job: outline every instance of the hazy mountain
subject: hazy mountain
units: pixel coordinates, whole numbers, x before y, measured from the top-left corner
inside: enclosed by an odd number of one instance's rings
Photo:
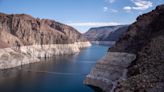
[[[126,25],[119,25],[117,26],[112,26],[98,27],[92,28],[87,31],[84,35],[84,38],[85,36],[88,40],[93,41],[117,41],[122,34],[127,30],[128,26]]]

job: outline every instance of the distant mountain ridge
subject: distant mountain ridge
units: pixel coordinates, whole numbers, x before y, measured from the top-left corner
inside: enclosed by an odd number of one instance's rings
[[[88,40],[93,41],[117,41],[122,34],[127,30],[128,26],[129,25],[119,25],[115,26],[111,26],[97,27],[89,29],[84,35],[84,38],[85,36]]]

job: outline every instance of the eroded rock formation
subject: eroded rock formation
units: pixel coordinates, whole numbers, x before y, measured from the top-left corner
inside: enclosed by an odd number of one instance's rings
[[[79,41],[86,41],[77,30],[67,25],[63,24],[60,23],[53,20],[33,18],[32,16],[24,14],[15,14],[9,15],[0,13],[0,37],[2,38],[0,38],[2,42],[6,43],[6,46],[12,47],[18,44],[23,45],[35,45],[54,44],[64,44],[71,43]]]
[[[87,76],[85,81],[84,82],[88,85],[92,85],[101,89],[106,92],[164,92],[164,51],[163,53],[164,47],[164,5],[160,5],[154,10],[146,14],[144,14],[138,17],[136,22],[131,25],[130,26],[127,32],[117,41],[115,46],[111,48],[106,56],[96,64],[96,66],[92,69],[91,73]],[[118,54],[114,56],[113,56],[116,52]],[[123,53],[126,56],[122,56]],[[127,69],[127,72],[123,71]]]
[[[86,39],[82,37],[81,33],[80,33],[75,29],[74,28],[64,24],[62,24],[53,20],[45,19],[33,18],[32,16],[24,14],[11,14],[11,15],[0,13],[0,69],[12,68],[12,67],[40,61],[39,60],[38,57],[49,57],[55,55],[72,54],[76,53],[80,51],[79,49],[81,48],[90,46],[90,44]]]

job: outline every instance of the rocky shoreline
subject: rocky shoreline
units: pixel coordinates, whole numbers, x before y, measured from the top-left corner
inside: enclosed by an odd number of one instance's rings
[[[123,80],[125,79],[127,74],[127,70],[126,67],[128,67],[132,61],[136,59],[136,55],[134,54],[119,52],[108,52],[105,57],[104,57],[99,61],[97,63],[95,67],[91,70],[90,74],[87,75],[85,81],[83,82],[87,85],[91,85],[99,88],[106,92],[114,92],[112,91],[116,86],[118,81]]]
[[[38,62],[39,62],[42,57],[46,58],[51,57],[55,55],[60,55],[69,54],[67,55],[74,54],[80,52],[80,49],[86,47],[91,46],[90,42],[84,38],[80,32],[79,32],[74,28],[68,25],[57,22],[55,20],[34,18],[30,15],[24,14],[8,14],[0,13],[0,69],[6,69],[15,67],[31,63]]]
[[[164,51],[164,5],[161,5],[156,7],[156,9],[151,11],[151,12],[141,15],[136,19],[138,20],[131,25],[130,25],[127,31],[116,43],[113,47],[108,50],[108,54],[98,62],[88,75],[87,75],[85,80],[84,81],[85,84],[90,86],[95,89],[96,92],[164,92]]]
[[[76,42],[72,44],[56,44],[44,45],[40,45],[24,46],[19,47],[21,48],[16,47],[6,48],[0,49],[0,69],[6,69],[15,67],[31,63],[39,62],[41,60],[38,58],[44,58],[42,57],[46,58],[51,57],[55,55],[63,55],[68,54],[66,55],[74,54],[80,52],[80,49],[83,48],[91,46],[90,42]]]

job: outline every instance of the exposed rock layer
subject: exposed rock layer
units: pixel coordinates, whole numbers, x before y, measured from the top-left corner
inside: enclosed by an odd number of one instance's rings
[[[79,52],[81,47],[82,48],[87,47],[91,45],[85,38],[83,38],[81,34],[75,29],[67,25],[63,24],[62,24],[53,20],[33,18],[32,16],[24,14],[13,14],[11,15],[0,13],[0,64],[0,69],[5,69],[14,67],[26,64],[37,62],[41,60],[37,57],[50,57],[54,55],[73,54]]]
[[[102,89],[102,91],[109,92],[164,92],[164,60],[164,51],[163,53],[164,47],[164,5],[160,5],[154,10],[146,14],[144,14],[138,17],[136,22],[131,25],[126,33],[117,41],[115,46],[111,48],[106,56],[98,62],[91,72],[87,77],[85,81],[86,85],[92,85],[98,87]],[[120,57],[119,55],[115,57],[113,57],[112,53],[125,53],[129,55],[133,55],[137,57],[135,58],[134,58],[130,60],[126,56]],[[121,79],[123,74],[123,70],[127,70],[126,74],[127,78],[123,79]],[[109,64],[114,62],[116,63],[118,62],[120,61],[123,63],[118,63],[117,66]],[[119,67],[126,65],[127,64],[128,65],[120,69]],[[115,78],[114,83],[113,82],[111,78]],[[123,61],[129,61],[129,63],[128,64]],[[120,75],[116,74],[120,72]]]
[[[38,57],[42,58],[43,57],[47,58],[56,55],[73,54],[77,53],[81,50],[79,49],[82,48],[90,46],[90,43],[88,42],[76,42],[78,43],[70,44],[58,44],[44,45],[40,45],[24,46],[20,47],[20,49],[18,49],[14,47],[12,48],[8,48],[0,49],[0,69],[4,69],[11,68],[22,65],[36,62],[38,62],[41,60]]]
[[[111,52],[109,53],[99,61],[98,62],[95,67],[94,67],[89,75],[87,75],[85,82],[84,80],[85,84],[90,85],[96,86],[102,89],[107,92],[110,92],[111,89],[114,88],[117,83],[118,80],[121,80],[126,78],[126,75],[127,71],[126,67],[128,67],[132,61],[136,59],[136,55],[134,54],[123,53],[115,52]]]
[[[79,32],[75,29],[67,25],[63,24],[60,23],[53,20],[33,18],[32,16],[24,14],[15,14],[9,15],[1,13],[0,14],[0,41],[6,44],[0,44],[0,47],[11,47],[21,45],[34,45],[59,44],[65,44],[72,43],[80,41],[86,41]]]

